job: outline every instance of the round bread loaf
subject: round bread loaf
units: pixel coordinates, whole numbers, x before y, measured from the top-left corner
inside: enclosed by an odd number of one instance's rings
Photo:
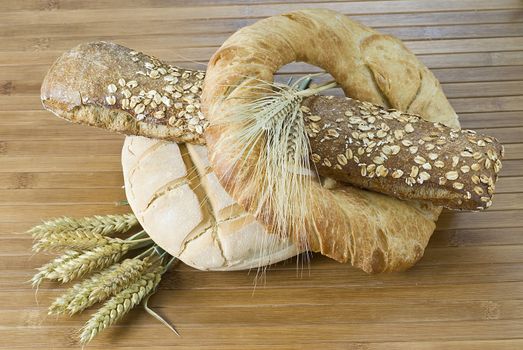
[[[132,209],[142,226],[158,245],[188,265],[201,270],[237,270],[262,267],[295,256],[301,252],[288,240],[282,240],[275,235],[269,235],[253,216],[245,212],[223,189],[209,165],[205,146],[173,143],[136,136],[128,136],[125,141],[122,152],[122,162],[126,195]]]

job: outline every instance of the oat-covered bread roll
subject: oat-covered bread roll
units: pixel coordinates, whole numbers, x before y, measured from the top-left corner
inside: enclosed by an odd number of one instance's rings
[[[338,98],[327,99],[312,97],[303,100],[303,106],[309,106],[309,133],[312,149],[312,159],[317,161],[316,168],[320,175],[400,198],[422,200],[454,209],[475,209],[487,207],[491,202],[496,174],[501,165],[499,158],[500,145],[492,138],[458,132],[452,133],[458,137],[449,138],[450,129],[446,130],[442,125],[435,127],[428,123],[423,129],[416,127],[422,123],[412,123],[414,132],[399,133],[407,124],[400,121],[400,112],[388,113],[386,109],[355,100],[348,101]],[[45,107],[57,115],[71,121],[104,128],[114,131],[172,141],[204,144],[203,133],[209,121],[201,112],[200,95],[204,72],[170,66],[152,57],[112,43],[97,42],[80,45],[63,54],[50,69],[42,86],[42,101]],[[429,149],[431,142],[421,145],[422,139],[434,138],[431,133],[449,139],[445,146],[434,143],[435,149]],[[376,117],[365,118],[365,111],[371,108],[382,117],[379,123],[364,123]],[[479,143],[467,143],[470,137],[478,139]],[[372,160],[384,158],[383,164],[377,164]],[[459,166],[449,167],[457,157]],[[388,141],[389,131],[395,142]],[[357,156],[349,159],[345,160],[351,153]],[[419,164],[422,156],[427,162]],[[475,155],[468,158],[461,153]],[[457,179],[452,171],[457,171],[459,175]],[[450,179],[444,183],[448,171]],[[477,152],[483,155],[477,159]]]
[[[207,123],[200,109],[200,101],[201,87],[205,73],[201,71],[185,69],[165,64],[151,56],[145,55],[126,47],[108,42],[93,42],[78,45],[60,56],[51,67],[45,77],[41,87],[41,99],[44,107],[59,117],[74,122],[102,128],[130,135],[137,135],[178,142],[203,143],[203,129]]]

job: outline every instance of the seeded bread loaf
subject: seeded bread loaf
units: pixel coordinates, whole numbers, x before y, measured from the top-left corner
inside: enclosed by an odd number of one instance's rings
[[[203,133],[209,123],[201,111],[200,97],[202,80],[205,76],[203,71],[188,70],[168,65],[152,57],[113,43],[95,42],[80,45],[63,54],[50,69],[42,85],[42,101],[45,107],[57,115],[73,122],[86,124],[132,135],[138,135],[177,142],[204,143]],[[397,123],[398,112],[390,114],[391,118],[382,118],[379,124],[379,130],[353,130],[346,126],[372,127],[359,122],[347,123],[371,105],[353,100],[351,108],[355,115],[352,119],[344,115],[347,102],[336,98],[325,101],[312,96],[303,101],[303,105],[316,109],[311,117],[319,121],[307,120],[312,128],[310,134],[313,160],[322,159],[316,166],[319,174],[403,199],[412,199],[428,201],[454,209],[472,209],[485,208],[490,204],[494,187],[495,175],[500,168],[499,145],[491,138],[483,138],[488,141],[485,147],[479,148],[477,143],[469,145],[476,156],[476,149],[484,154],[480,160],[486,163],[468,162],[459,153],[466,152],[465,148],[435,146],[437,151],[450,159],[458,157],[463,161],[456,170],[460,173],[459,179],[452,180],[454,173],[449,174],[450,179],[446,184],[440,183],[441,171],[436,176],[425,168],[430,165],[435,172],[440,166],[442,159],[430,159],[436,152],[430,152],[424,156],[429,164],[414,163],[430,143],[420,148],[418,137],[430,137],[429,132],[441,133],[442,126],[419,133],[410,134],[409,138],[385,145],[379,135],[393,129]],[[360,162],[349,162],[343,166],[344,156],[353,151]],[[410,153],[401,152],[398,159],[393,161],[397,147],[409,149]],[[365,159],[366,154],[372,155],[372,159],[384,158],[384,164],[375,164],[369,159]],[[348,143],[355,131],[363,139]],[[365,136],[376,136],[375,143],[380,143],[379,147],[369,147],[374,141]],[[456,132],[461,143],[467,138],[460,132]],[[361,142],[365,143],[365,154],[355,154],[362,150]],[[315,128],[319,128],[318,137],[313,137]],[[472,181],[474,175],[480,176],[480,181]],[[386,109],[380,108],[379,115],[386,113]],[[478,167],[485,171],[478,173],[474,172]],[[493,159],[487,160],[489,151]],[[394,161],[394,168],[387,165]],[[337,125],[332,129],[325,125]],[[345,140],[345,148],[339,140]],[[342,163],[336,164],[339,157]]]
[[[503,148],[496,139],[467,130],[453,129],[440,124],[426,121],[418,116],[393,110],[388,111],[375,105],[342,97],[315,96],[305,100],[302,107],[307,123],[310,143],[313,150],[312,158],[319,174],[331,177],[339,181],[404,199],[428,200],[433,204],[455,209],[479,210],[487,208],[491,205],[503,153]]]

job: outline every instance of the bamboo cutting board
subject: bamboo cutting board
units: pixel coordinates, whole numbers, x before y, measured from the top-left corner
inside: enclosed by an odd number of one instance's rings
[[[369,276],[351,267],[315,255],[308,266],[298,269],[294,261],[272,267],[256,281],[256,272],[203,272],[180,266],[166,275],[159,291],[149,304],[174,323],[183,336],[177,337],[139,309],[91,343],[87,349],[163,349],[170,347],[185,349],[356,349],[360,350],[431,349],[523,349],[523,2],[519,0],[452,0],[327,1],[260,0],[142,1],[5,0],[0,2],[0,349],[79,349],[75,333],[89,317],[57,318],[46,316],[46,306],[62,291],[59,285],[45,284],[36,295],[26,282],[47,257],[31,255],[31,238],[22,233],[41,219],[64,215],[77,216],[123,212],[129,209],[113,205],[124,198],[119,152],[124,137],[62,121],[41,109],[38,88],[47,69],[58,55],[82,41],[109,40],[150,53],[177,65],[199,68],[233,31],[262,17],[307,7],[324,7],[341,11],[383,32],[398,36],[435,72],[464,126],[498,137],[506,146],[506,156],[493,207],[484,213],[444,213],[422,261],[407,273]],[[312,68],[303,64],[283,68],[281,75],[309,72]]]

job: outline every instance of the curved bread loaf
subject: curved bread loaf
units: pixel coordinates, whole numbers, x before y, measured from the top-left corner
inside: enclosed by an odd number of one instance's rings
[[[264,228],[253,217],[240,208],[222,188],[209,166],[205,146],[184,145],[141,137],[131,136],[126,138],[122,151],[122,162],[126,194],[129,203],[141,225],[158,245],[190,266],[202,270],[237,270],[262,267],[294,256],[300,253],[290,241],[280,240],[277,236],[267,234]]]
[[[253,92],[260,86],[260,81],[272,81],[273,75],[281,66],[294,61],[303,61],[319,66],[329,72],[344,90],[347,96],[419,114],[426,120],[454,127],[459,125],[456,114],[445,97],[436,79],[422,63],[396,39],[382,35],[336,12],[325,10],[304,10],[264,19],[233,34],[212,57],[209,63],[202,96],[203,110],[212,125],[206,129],[205,134],[212,166],[227,191],[248,211],[269,227],[280,221],[272,207],[264,204],[267,199],[259,185],[267,180],[254,177],[254,170],[259,165],[255,151],[243,160],[242,166],[235,166],[233,161],[240,150],[230,147],[227,151],[217,145],[226,143],[231,135],[242,135],[238,125],[220,123],[220,119],[235,110],[240,102],[246,103],[253,100]],[[303,206],[308,210],[303,219],[304,228],[289,225],[288,232],[296,242],[302,242],[304,232],[307,236],[307,243],[311,249],[343,262],[348,261],[368,272],[395,271],[409,268],[420,258],[435,227],[434,222],[442,208],[397,200],[392,197],[348,187],[328,190],[319,183],[313,182],[307,202]]]

